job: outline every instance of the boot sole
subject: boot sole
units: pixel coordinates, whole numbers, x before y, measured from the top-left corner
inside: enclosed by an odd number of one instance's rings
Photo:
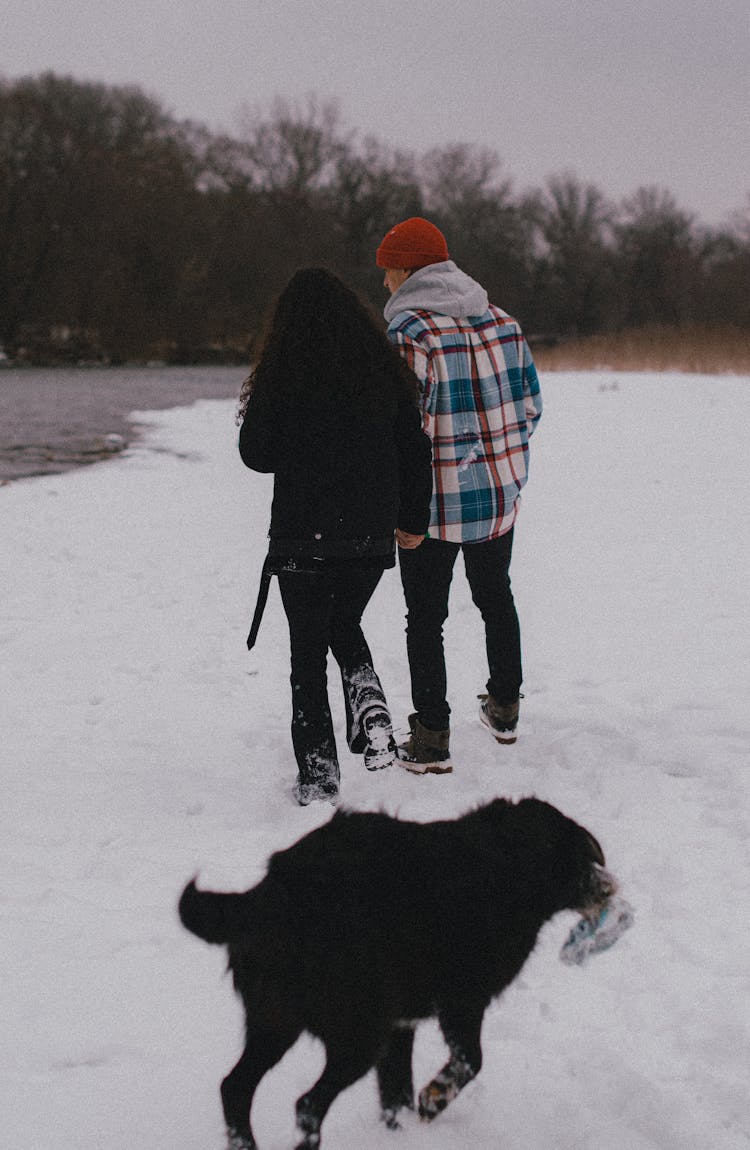
[[[371,772],[375,772],[389,768],[398,761],[397,757],[394,753],[387,752],[380,757],[364,763],[366,769]]]
[[[490,732],[498,743],[502,745],[513,745],[517,740],[517,731],[498,732],[493,728],[483,711],[480,710],[479,716],[480,720]]]
[[[396,761],[399,765],[411,773],[420,774],[443,774],[452,773],[453,769],[452,763],[444,761],[439,762],[423,763],[412,762],[398,757]]]

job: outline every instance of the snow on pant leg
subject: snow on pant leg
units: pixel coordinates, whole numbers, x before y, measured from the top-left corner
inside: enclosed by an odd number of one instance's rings
[[[522,680],[522,666],[519,621],[511,589],[509,573],[514,533],[512,529],[505,534],[484,542],[463,545],[464,562],[473,600],[480,611],[485,625],[486,645],[489,670],[488,691],[501,705],[517,700]]]
[[[355,753],[363,753],[366,743],[362,722],[363,715],[372,707],[388,711],[382,686],[374,668],[370,650],[361,627],[361,618],[383,574],[383,566],[372,562],[360,563],[353,561],[342,563],[332,570],[335,580],[333,616],[331,626],[331,650],[340,668],[346,713],[348,746]]]
[[[443,625],[448,615],[448,601],[454,563],[461,545],[440,540],[426,539],[414,550],[399,549],[399,562],[407,609],[407,650],[410,672],[413,705],[421,723],[431,730],[445,730],[449,728],[450,709],[447,699],[447,684],[443,637]]]
[[[327,661],[334,597],[332,584],[324,570],[317,572],[283,572],[279,574],[280,593],[290,630],[292,706],[292,740],[301,783],[314,782],[329,778],[339,779],[339,767],[327,691]]]

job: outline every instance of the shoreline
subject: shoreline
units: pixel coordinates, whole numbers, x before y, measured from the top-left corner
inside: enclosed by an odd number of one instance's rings
[[[139,439],[140,428],[131,413],[187,406],[200,399],[237,398],[248,368],[239,367],[80,368],[24,369],[4,368],[0,376],[0,484],[5,485],[16,480],[60,474],[110,459]]]

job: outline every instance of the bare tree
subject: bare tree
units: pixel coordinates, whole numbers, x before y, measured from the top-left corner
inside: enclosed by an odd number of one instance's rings
[[[200,124],[175,121],[154,98],[133,87],[110,87],[47,74],[12,82],[0,80],[0,341],[12,351],[23,343],[47,355],[51,332],[62,333],[56,355],[106,354],[113,358],[165,354],[186,360],[230,348],[244,354],[275,294],[296,267],[323,262],[357,286],[376,306],[382,302],[382,278],[373,266],[376,247],[394,221],[426,214],[445,230],[452,256],[533,333],[581,334],[649,323],[681,324],[696,318],[750,328],[750,201],[724,228],[701,229],[664,188],[640,188],[615,211],[596,187],[567,172],[550,178],[542,189],[517,197],[495,150],[458,142],[414,156],[343,128],[336,102],[311,96],[296,104],[277,99],[266,112],[245,110],[239,135],[216,134]]]
[[[322,100],[310,94],[303,103],[294,103],[280,98],[274,101],[269,114],[246,108],[239,117],[240,135],[255,185],[264,191],[292,193],[298,195],[326,186],[333,177],[336,164],[347,141],[341,134],[338,103],[331,100]]]
[[[610,253],[608,241],[611,233],[612,209],[598,188],[591,184],[584,184],[573,174],[565,173],[550,178],[537,201],[537,219],[542,242],[542,253],[540,261],[540,289],[546,296],[546,317],[551,329],[561,333],[585,334],[598,329],[604,323],[607,310],[607,293],[610,287]]]
[[[375,267],[375,252],[386,231],[399,220],[423,213],[423,200],[415,172],[415,159],[410,153],[389,149],[370,136],[357,146],[352,142],[338,155],[334,179],[330,187],[331,222],[336,260],[351,282],[377,306],[382,298],[381,274]]]
[[[623,202],[615,229],[618,251],[617,265],[620,294],[624,309],[623,322],[628,326],[641,326],[645,324],[680,324],[691,318],[691,300],[695,298],[695,285],[701,280],[695,241],[693,217],[679,209],[673,195],[665,189],[651,186],[640,188]]]
[[[726,228],[704,230],[700,240],[699,262],[702,275],[702,290],[697,302],[703,321],[717,325],[728,325],[750,329],[750,195],[745,209],[733,213]]]
[[[79,340],[121,345],[123,352],[154,337],[164,325],[174,298],[174,271],[181,257],[182,239],[192,214],[193,174],[187,155],[173,124],[156,103],[137,89],[84,84],[50,74],[5,86],[0,94],[0,153],[2,157],[0,205],[2,336],[12,347],[24,332],[54,328],[79,332]]]

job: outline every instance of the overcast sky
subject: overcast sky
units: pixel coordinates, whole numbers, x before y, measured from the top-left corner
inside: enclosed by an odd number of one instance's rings
[[[388,0],[180,0],[3,0],[0,73],[7,80],[48,70],[82,79],[140,86],[179,118],[191,118],[231,132],[238,130],[238,112],[244,103],[264,111],[278,95],[297,101],[311,93],[338,100],[344,126],[417,154],[435,145],[463,142],[492,147],[518,190],[542,184],[548,175],[571,170],[616,200],[649,183],[670,189],[680,205],[706,223],[723,222],[732,211],[747,207],[750,190],[750,1],[742,0],[435,0],[431,3]]]

